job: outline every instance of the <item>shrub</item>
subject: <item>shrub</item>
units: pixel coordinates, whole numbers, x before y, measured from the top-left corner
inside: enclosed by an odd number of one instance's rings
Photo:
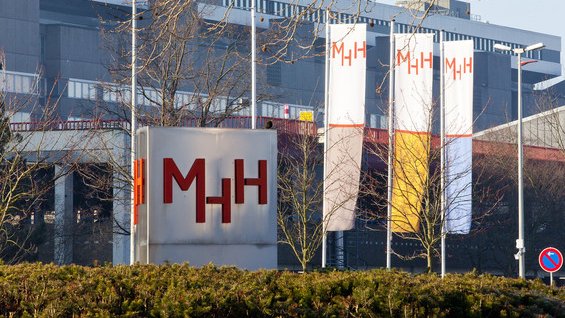
[[[22,264],[13,266],[0,265],[0,315],[8,317],[19,316],[70,317],[74,316],[129,317],[274,317],[522,317],[537,317],[542,316],[565,317],[565,290],[561,288],[550,288],[538,280],[528,281],[475,274],[447,275],[444,280],[434,275],[412,275],[397,271],[378,270],[351,272],[328,271],[302,274],[274,271],[245,271],[230,267],[216,267],[211,265],[197,268],[184,264],[87,267],[34,264]]]

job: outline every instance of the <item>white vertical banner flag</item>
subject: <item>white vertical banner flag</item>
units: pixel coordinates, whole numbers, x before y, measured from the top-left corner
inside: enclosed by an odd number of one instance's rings
[[[355,209],[359,188],[360,168],[362,155],[363,131],[365,120],[366,47],[366,24],[341,24],[339,25],[330,25],[331,42],[330,59],[329,102],[328,108],[327,147],[325,159],[324,218],[327,231],[341,231],[353,229],[355,222]]]
[[[433,72],[433,38],[434,34],[395,34],[396,51],[395,84],[395,130],[411,132],[431,132],[431,121]]]
[[[444,91],[445,109],[446,149],[446,228],[448,233],[465,234],[470,232],[472,216],[472,137],[473,115],[473,40],[457,41],[444,42],[444,79],[445,87]]]
[[[429,172],[429,155],[431,131],[432,90],[433,78],[433,34],[414,34],[395,34],[396,51],[395,56],[395,83],[394,94],[395,102],[394,169],[392,196],[392,208],[391,219],[393,232],[418,232],[422,201]]]

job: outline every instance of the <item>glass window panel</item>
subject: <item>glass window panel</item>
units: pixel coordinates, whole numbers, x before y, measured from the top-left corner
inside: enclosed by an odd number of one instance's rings
[[[29,77],[22,77],[22,92],[25,93],[32,93],[31,90],[31,78]]]
[[[80,95],[79,96],[84,99],[88,98],[89,94],[89,85],[85,83],[83,83],[81,84],[82,88],[82,91]]]
[[[90,84],[89,87],[89,98],[92,100],[96,100],[96,85],[94,84]]]
[[[75,96],[75,83],[70,81],[69,80],[67,87],[67,96],[70,98],[74,98]]]
[[[14,91],[17,93],[22,93],[22,76],[17,76],[17,74],[14,78],[15,80],[15,84]]]

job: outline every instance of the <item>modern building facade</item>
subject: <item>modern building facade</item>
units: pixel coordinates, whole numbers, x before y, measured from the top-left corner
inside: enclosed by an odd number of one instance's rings
[[[36,106],[19,109],[12,115],[12,122],[37,122],[44,118],[43,107],[56,101],[57,106],[49,117],[68,122],[79,122],[92,119],[114,120],[121,119],[100,105],[111,105],[119,102],[114,90],[108,87],[119,87],[107,66],[112,62],[102,32],[106,28],[101,21],[129,19],[130,8],[123,0],[19,0],[0,0],[0,47],[6,59],[2,66],[0,88],[12,96],[33,96],[37,101]],[[332,23],[366,23],[368,32],[366,118],[367,126],[377,129],[386,129],[388,92],[387,75],[388,71],[390,22],[394,18],[397,33],[418,32],[435,33],[436,54],[439,54],[439,31],[444,31],[446,40],[473,39],[475,47],[475,87],[474,96],[475,132],[507,123],[517,117],[517,73],[515,56],[494,50],[494,44],[499,43],[515,48],[539,42],[545,43],[545,49],[526,53],[524,57],[537,62],[523,67],[525,117],[539,112],[539,95],[551,91],[556,107],[565,104],[565,89],[560,58],[561,39],[556,36],[495,25],[474,20],[470,4],[459,1],[442,1],[432,14],[420,20],[420,13],[402,7],[362,1],[361,7],[352,6],[351,1],[339,0],[331,7]],[[293,63],[280,62],[259,66],[259,91],[270,93],[258,105],[258,115],[283,118],[285,104],[290,105],[290,119],[297,119],[300,110],[313,110],[317,121],[321,125],[324,97],[324,7],[311,7],[308,0],[256,0],[258,33],[271,29],[273,23],[301,15],[300,29],[307,35],[319,28],[315,52],[311,58],[298,59]],[[199,7],[207,7],[202,12],[209,21],[217,21],[226,16],[229,23],[248,31],[250,0],[203,0]],[[110,234],[105,238],[114,244],[113,262],[128,263],[127,242]],[[356,233],[351,235],[351,246],[382,244],[382,239]],[[370,258],[349,265],[360,267],[382,266],[380,258]],[[439,59],[436,55],[434,82],[436,97],[439,90]],[[119,211],[124,226],[128,226],[124,216],[128,208],[114,206]],[[184,87],[179,94],[179,99],[192,93],[190,87]],[[142,96],[139,102],[144,107],[152,107]],[[127,136],[120,135],[123,145],[127,145]],[[245,88],[243,98],[249,99],[250,93]],[[249,115],[244,111],[239,115]]]
[[[37,0],[13,1],[3,0],[2,5],[0,42],[6,58],[4,69],[6,90],[12,93],[36,93],[43,97],[60,98],[57,114],[62,120],[90,118],[97,115],[96,104],[112,102],[116,100],[100,83],[112,84],[112,78],[107,68],[110,62],[101,31],[100,19],[111,16],[115,19],[128,20],[128,7],[113,4],[122,1],[95,1]],[[542,41],[546,46],[543,50],[526,53],[524,57],[538,62],[524,67],[525,116],[536,113],[533,90],[534,84],[561,76],[560,50],[561,38],[554,36],[474,21],[469,18],[443,15],[441,10],[436,10],[422,22],[422,26],[417,32],[435,32],[435,42],[439,41],[439,30],[445,30],[445,40],[473,39],[475,44],[475,94],[474,98],[476,122],[475,131],[483,130],[516,118],[516,58],[505,52],[495,52],[494,43],[501,43],[514,48]],[[386,105],[386,77],[388,58],[388,37],[391,19],[396,19],[396,33],[414,32],[417,15],[400,7],[371,2],[363,5],[361,14],[346,1],[338,1],[332,8],[334,17],[333,21],[368,23],[368,59],[367,122],[373,127],[383,127]],[[260,114],[282,117],[282,105],[291,104],[291,117],[297,116],[295,109],[321,109],[323,102],[323,84],[324,76],[323,57],[300,60],[293,64],[281,63],[259,67],[265,81],[259,83],[259,90],[276,91],[260,110]],[[258,32],[268,29],[275,19],[287,18],[307,9],[308,1],[263,1],[257,1]],[[211,20],[223,16],[228,10],[230,22],[249,26],[249,0],[222,0],[218,1],[205,1],[208,8],[205,12]],[[323,9],[309,8],[312,12],[303,16],[305,29],[324,22]],[[21,112],[13,120],[22,121],[30,120],[40,115]],[[562,92],[563,84],[552,85],[557,92]],[[320,43],[323,44],[324,33],[320,32]],[[439,84],[439,73],[434,84]],[[270,108],[267,102],[274,102]]]

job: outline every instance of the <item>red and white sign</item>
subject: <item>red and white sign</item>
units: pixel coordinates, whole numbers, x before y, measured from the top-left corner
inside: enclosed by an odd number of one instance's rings
[[[246,269],[276,268],[276,173],[277,141],[276,132],[268,130],[219,129],[205,128],[151,128],[145,127],[138,130],[138,149],[134,181],[136,212],[134,216],[135,231],[135,260],[142,263],[187,262],[193,265],[202,265],[212,262],[219,265],[235,265]]]
[[[560,270],[563,264],[563,256],[561,252],[557,249],[552,247],[548,247],[543,250],[540,254],[538,259],[541,267],[544,271],[551,273],[556,272]]]

